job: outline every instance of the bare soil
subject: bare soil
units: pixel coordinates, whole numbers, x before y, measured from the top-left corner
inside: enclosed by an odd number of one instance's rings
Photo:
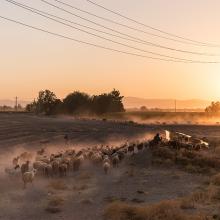
[[[71,140],[68,147],[76,147],[80,146],[84,147],[93,146],[97,144],[108,144],[112,145],[124,142],[130,140],[150,137],[154,134],[162,129],[168,128],[200,137],[206,137],[211,140],[219,140],[220,126],[182,125],[144,125],[132,123],[96,120],[86,120],[74,119],[70,117],[49,118],[23,114],[0,114],[0,219],[9,220],[30,220],[64,219],[67,220],[97,220],[102,219],[104,207],[112,201],[125,201],[129,203],[142,205],[152,203],[156,203],[163,200],[180,198],[189,195],[200,187],[206,182],[208,177],[204,175],[186,173],[173,166],[159,167],[151,165],[151,153],[147,149],[134,155],[128,155],[118,168],[111,169],[109,174],[105,175],[101,166],[97,166],[93,165],[88,162],[84,163],[80,171],[76,173],[69,173],[67,177],[63,178],[48,178],[37,175],[33,184],[24,191],[20,175],[17,177],[10,177],[4,173],[4,168],[11,165],[12,157],[23,151],[36,151],[43,147],[47,147],[47,149],[62,149],[67,147],[64,141],[64,135],[67,133]]]

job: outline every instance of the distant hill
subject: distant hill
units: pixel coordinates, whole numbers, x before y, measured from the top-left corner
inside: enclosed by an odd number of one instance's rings
[[[151,108],[170,109],[174,109],[175,103],[174,105],[175,101],[174,99],[148,99],[133,97],[124,97],[123,101],[125,108],[139,108],[142,106],[146,106],[147,108]],[[191,100],[176,100],[177,109],[203,109],[209,105],[210,105],[211,101],[207,100],[193,99],[189,99]]]
[[[0,100],[0,106],[6,105],[7,106],[14,107],[15,105],[15,100],[6,99],[4,100]],[[18,104],[19,104],[24,107],[29,103],[30,103],[30,101],[18,100]]]

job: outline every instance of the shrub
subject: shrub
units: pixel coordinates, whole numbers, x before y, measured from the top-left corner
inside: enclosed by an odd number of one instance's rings
[[[202,220],[206,218],[202,216],[191,216],[183,213],[183,212],[180,208],[178,203],[174,201],[165,201],[154,205],[140,206],[135,206],[120,202],[114,202],[107,206],[104,212],[104,219],[107,220],[160,220],[158,219],[165,220]]]

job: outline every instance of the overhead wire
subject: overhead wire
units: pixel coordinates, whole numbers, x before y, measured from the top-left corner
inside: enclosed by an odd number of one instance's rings
[[[153,27],[131,18],[120,13],[103,6],[95,2],[90,0],[85,0],[88,2],[91,4],[92,4],[109,12],[121,17],[125,19],[133,22],[144,27],[148,28],[153,30],[167,35],[170,36],[180,39],[188,41],[194,43],[201,45],[199,46],[214,47],[220,47],[220,45],[211,43],[197,41],[192,39],[181,36],[164,31],[158,28]],[[53,1],[61,2],[62,1],[56,0]]]

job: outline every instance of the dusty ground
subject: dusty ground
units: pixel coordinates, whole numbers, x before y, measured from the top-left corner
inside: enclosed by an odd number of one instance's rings
[[[97,167],[88,163],[84,164],[80,172],[74,174],[70,173],[66,179],[49,179],[38,176],[32,187],[30,184],[27,189],[23,191],[21,177],[16,177],[10,178],[3,173],[4,169],[9,163],[14,154],[24,149],[30,150],[36,150],[44,146],[51,148],[55,146],[60,148],[65,146],[63,136],[68,133],[71,138],[71,145],[80,146],[92,146],[95,144],[123,142],[129,139],[134,139],[144,137],[162,129],[167,128],[196,135],[200,137],[205,137],[213,139],[219,138],[220,130],[220,126],[176,125],[171,126],[137,125],[130,123],[121,123],[92,120],[74,120],[71,118],[45,118],[28,115],[0,114],[0,214],[0,219],[22,219],[26,220],[33,219],[39,220],[44,219],[55,219],[94,220],[102,219],[103,209],[109,202],[116,200],[126,201],[135,204],[155,203],[167,199],[172,199],[184,196],[190,194],[202,185],[207,180],[206,176],[186,173],[174,167],[170,168],[155,167],[151,165],[151,155],[148,149],[133,156],[127,156],[125,160],[121,163],[118,169],[112,169],[106,177],[101,167]],[[48,210],[49,203],[58,203],[59,210],[55,214]]]

